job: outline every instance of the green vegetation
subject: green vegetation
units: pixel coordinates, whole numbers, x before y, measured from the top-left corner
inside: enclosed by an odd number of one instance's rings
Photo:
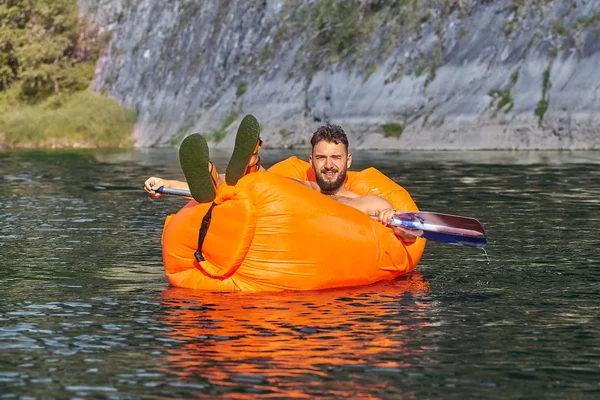
[[[429,121],[429,119],[431,116],[435,111],[435,106],[433,109],[429,110],[425,116],[422,124],[422,128],[426,127]]]
[[[238,83],[236,91],[236,96],[239,97],[243,96],[243,94],[245,94],[247,87],[247,83],[244,81],[242,81]]]
[[[296,55],[296,64],[310,76],[318,71],[339,62],[346,62],[351,66],[365,73],[367,79],[381,60],[388,58],[401,42],[418,37],[424,24],[437,22],[436,34],[442,39],[444,26],[450,13],[457,11],[463,16],[469,15],[471,6],[455,0],[443,0],[435,1],[428,7],[418,0],[369,1],[359,0],[317,0],[313,2],[301,2],[291,0],[284,2],[283,19],[273,38],[272,46],[267,55],[272,56],[274,51],[299,36],[304,36],[306,40]],[[435,53],[427,54],[427,65],[432,65],[436,68],[443,64],[443,48],[439,48]],[[406,73],[414,73],[421,66],[406,60]],[[263,66],[270,62],[270,58],[258,57],[254,62]]]
[[[584,48],[584,44],[580,35],[583,30],[588,29],[597,29],[600,25],[600,12],[599,12],[590,16],[582,17],[578,18],[576,22],[572,26],[566,27],[562,19],[556,20],[551,23],[552,30],[555,35],[559,37],[572,37],[575,42],[575,46],[577,49],[579,54],[582,55]],[[559,46],[555,46],[549,53],[549,57],[552,58],[556,57],[561,50]],[[571,7],[574,9],[575,5]]]
[[[42,1],[21,1],[13,0],[0,3],[0,21],[2,21],[2,35],[0,62],[0,90],[5,90],[13,84],[19,84],[20,94],[31,100],[39,99],[53,93],[57,94],[66,89],[80,89],[81,80],[75,81],[73,87],[67,84],[68,77],[72,75],[70,70],[77,61],[76,49],[78,33],[78,26],[77,8],[75,2],[70,0]]]
[[[429,65],[428,59],[422,54],[420,54],[419,59],[416,70],[415,71],[415,75],[417,78],[422,76]]]
[[[384,136],[387,137],[392,137],[399,138],[403,132],[404,128],[403,124],[393,123],[383,124],[382,127],[384,132]]]
[[[374,64],[371,64],[365,73],[364,80],[364,82],[368,81],[368,80],[373,73],[378,69],[378,66]]]
[[[512,99],[511,92],[512,88],[513,88],[518,80],[519,72],[518,70],[511,75],[510,80],[506,87],[503,89],[493,89],[488,93],[492,100],[490,104],[490,108],[496,106],[494,111],[491,118],[495,118],[498,112],[503,109],[506,114],[514,107],[513,97]]]
[[[548,91],[551,87],[550,76],[550,71],[549,67],[543,72],[542,92],[542,96],[536,107],[534,112],[538,117],[538,123],[539,127],[542,127],[543,118],[548,108]]]
[[[279,131],[280,136],[284,141],[288,136],[289,138],[290,133],[287,129],[283,128]]]
[[[511,4],[507,8],[507,10],[511,10],[515,13],[513,18],[504,25],[504,34],[509,37],[515,34],[517,30],[522,24],[524,20],[528,15],[535,14],[539,14],[541,19],[542,19],[546,16],[548,9],[547,5],[553,2],[555,0],[512,0]]]
[[[288,33],[288,29],[287,25],[281,25],[275,34],[275,40],[279,42],[279,41],[284,40]]]
[[[441,40],[439,40],[436,45],[433,52],[433,58],[429,76],[428,82],[435,81],[437,68],[441,67],[444,63],[443,58],[443,45]]]
[[[401,63],[397,63],[395,67],[395,69],[391,77],[385,79],[384,84],[388,84],[388,83],[396,81],[399,78],[404,75],[405,71],[404,70],[404,65]]]
[[[559,36],[566,36],[569,34],[569,30],[563,26],[563,24],[561,20],[556,20],[551,23],[552,29],[555,34]]]
[[[274,52],[273,48],[271,44],[266,44],[261,50],[259,54],[259,57],[261,61],[267,61],[272,59],[274,54]]]
[[[588,17],[580,17],[572,28],[572,30],[576,31],[580,31],[586,28],[597,28],[600,24],[600,12],[598,12]]]
[[[231,110],[230,112],[223,121],[219,130],[207,135],[205,135],[208,142],[209,141],[220,142],[226,137],[227,133],[227,128],[237,119],[241,112],[238,110]]]
[[[30,106],[17,106],[11,107],[11,113],[0,113],[0,132],[4,132],[4,146],[11,148],[50,148],[73,147],[83,148],[96,147],[128,147],[132,145],[131,134],[136,117],[135,113],[122,107],[113,99],[87,91],[83,91],[72,95],[58,108],[53,108],[45,104]]]
[[[515,31],[518,26],[518,24],[516,20],[512,20],[504,24],[503,30],[506,36],[511,36]]]
[[[17,147],[51,147],[130,146],[134,114],[122,108],[113,100],[87,92],[99,55],[108,42],[108,35],[98,35],[98,28],[93,22],[79,19],[78,15],[77,0],[0,0],[0,146]],[[85,110],[82,105],[89,106],[92,112]]]
[[[576,36],[575,39],[575,45],[577,49],[579,55],[581,56],[583,55],[584,47],[584,43],[582,39],[578,36]]]
[[[310,43],[309,43],[317,65],[329,65],[344,59],[349,55],[364,45],[364,36],[368,35],[371,27],[367,21],[361,21],[361,14],[358,2],[352,1],[325,0],[316,3],[314,7],[307,11],[307,19],[314,34]]]
[[[187,122],[183,124],[182,124],[173,138],[170,140],[169,145],[172,147],[178,147],[186,136],[192,127],[193,126],[193,122]]]
[[[226,117],[223,122],[222,124],[222,128],[220,129],[226,129],[237,119],[241,112],[236,110],[232,110]]]
[[[553,46],[548,52],[548,57],[552,59],[557,57],[561,50],[560,46]]]

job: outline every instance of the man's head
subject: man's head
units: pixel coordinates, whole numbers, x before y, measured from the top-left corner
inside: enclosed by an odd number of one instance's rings
[[[341,127],[337,125],[328,124],[319,128],[313,135],[311,140],[312,152],[309,158],[312,167],[315,172],[317,182],[323,193],[328,194],[333,194],[343,185],[346,177],[346,170],[351,166],[352,156],[348,151],[348,140],[346,135]]]

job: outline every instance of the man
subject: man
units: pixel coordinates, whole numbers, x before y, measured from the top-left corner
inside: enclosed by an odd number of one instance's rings
[[[312,151],[309,157],[309,162],[315,173],[316,182],[304,181],[299,182],[339,202],[350,206],[371,215],[376,216],[381,223],[388,226],[396,211],[386,199],[375,195],[369,195],[361,196],[351,191],[345,187],[346,173],[352,162],[352,155],[348,151],[348,139],[342,128],[337,125],[328,124],[316,130],[311,139]],[[391,227],[396,235],[407,244],[415,241],[416,237],[397,227]]]
[[[348,150],[348,139],[342,128],[337,125],[328,124],[319,128],[313,135],[311,139],[312,151],[308,161],[315,172],[316,182],[294,180],[342,203],[374,216],[384,225],[388,226],[396,211],[386,199],[373,195],[361,196],[345,188],[346,173],[352,162],[352,155]],[[263,171],[258,154],[258,149],[262,143],[256,133],[256,138],[243,129],[244,120],[241,125],[236,138],[236,147],[229,165],[226,176],[220,175],[216,178],[213,172],[212,177],[213,182],[218,185],[226,181],[230,184],[235,184],[239,178],[247,173],[257,171]],[[162,196],[154,190],[162,186],[183,189],[189,189],[188,183],[151,177],[145,183],[145,189],[151,198],[157,198]],[[415,241],[416,237],[397,227],[390,226],[398,238],[408,244]],[[246,152],[239,150],[238,143],[251,143]],[[201,165],[207,165],[203,162],[208,160],[207,147],[206,156],[201,158]],[[232,166],[238,164],[246,167],[236,171]],[[201,146],[197,146],[202,154],[205,142]],[[186,176],[189,183],[197,179]],[[215,170],[209,161],[209,172]],[[185,158],[185,154],[180,153],[180,159]],[[241,164],[238,159],[239,155],[242,160]],[[182,148],[187,146],[182,142]],[[203,176],[202,180],[208,179]]]

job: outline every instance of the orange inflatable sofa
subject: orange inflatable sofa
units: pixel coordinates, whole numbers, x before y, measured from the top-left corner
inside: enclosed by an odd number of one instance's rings
[[[364,213],[325,196],[288,178],[315,181],[314,172],[306,161],[293,157],[271,167],[268,172],[259,172],[246,175],[234,186],[224,184],[218,187],[211,213],[211,221],[203,241],[200,260],[194,256],[198,248],[199,228],[212,203],[198,203],[192,200],[177,213],[167,217],[162,236],[163,259],[167,278],[172,286],[213,291],[263,291],[310,290],[365,285],[384,280],[390,280],[414,270],[424,250],[425,240],[420,238],[408,246],[398,239],[390,228],[384,226]],[[407,191],[373,167],[359,172],[348,171],[346,186],[352,191],[361,195],[372,194],[383,196],[400,212],[419,210]]]

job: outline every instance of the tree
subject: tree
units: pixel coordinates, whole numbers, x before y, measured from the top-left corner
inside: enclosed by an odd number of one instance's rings
[[[28,0],[0,0],[0,90],[5,90],[13,82],[17,79],[19,67],[18,57],[16,53],[17,49],[22,45],[23,34],[33,6],[33,2]]]
[[[22,96],[31,101],[38,101],[53,94],[60,95],[64,84],[73,80],[70,76],[77,61],[76,54],[79,26],[77,5],[76,0],[0,0],[0,90],[4,90],[18,81]]]

